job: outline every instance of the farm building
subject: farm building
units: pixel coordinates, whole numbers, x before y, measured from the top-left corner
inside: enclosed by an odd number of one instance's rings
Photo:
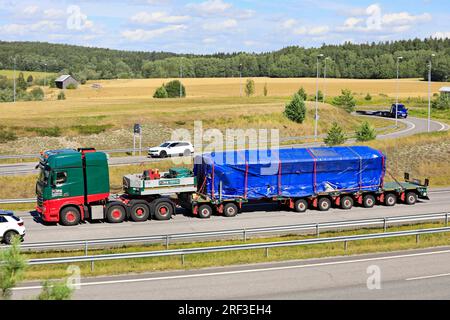
[[[56,79],[55,82],[56,87],[60,89],[66,89],[68,85],[73,84],[76,86],[78,86],[78,82],[70,75],[62,75]]]
[[[441,95],[445,95],[449,97],[450,97],[450,87],[441,87],[439,90]]]

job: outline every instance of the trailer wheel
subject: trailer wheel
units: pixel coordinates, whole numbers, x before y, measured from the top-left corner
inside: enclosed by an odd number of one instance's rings
[[[304,199],[299,199],[295,201],[294,206],[294,210],[297,212],[305,212],[307,210],[308,206],[308,202]]]
[[[351,209],[352,208],[354,203],[353,199],[349,196],[343,196],[340,201],[341,207],[342,209],[347,210]]]
[[[116,203],[112,203],[108,204],[106,208],[106,220],[110,223],[120,223],[124,221],[126,217],[126,209],[121,205],[123,204]]]
[[[323,197],[318,200],[318,209],[321,211],[328,211],[330,209],[331,205],[331,201],[330,199],[326,197]]]
[[[211,206],[207,204],[202,204],[204,205],[199,206],[198,211],[198,217],[203,219],[210,218],[210,217],[212,214],[212,210]]]
[[[152,202],[153,211],[152,209],[153,217],[157,220],[169,220],[174,212],[174,208],[173,203],[169,200],[164,198],[160,198],[155,200]]]
[[[363,206],[366,208],[371,208],[375,205],[375,201],[376,201],[374,196],[370,194],[368,194],[363,197]]]
[[[385,204],[387,206],[394,206],[396,204],[397,200],[397,199],[396,195],[392,193],[389,193],[385,195],[384,205]]]
[[[414,192],[408,192],[406,195],[405,199],[405,203],[409,205],[414,205],[417,201],[417,194]]]
[[[238,207],[233,203],[226,203],[224,207],[223,213],[225,217],[233,217],[237,215],[238,211]]]
[[[60,215],[60,221],[62,225],[67,226],[72,226],[77,225],[80,223],[81,217],[80,212],[78,208],[73,206],[68,206],[61,210]]]
[[[144,221],[148,220],[148,219],[150,215],[150,209],[146,201],[138,200],[133,200],[135,201],[131,201],[130,206],[131,204],[130,213],[130,217],[133,221],[138,222]]]

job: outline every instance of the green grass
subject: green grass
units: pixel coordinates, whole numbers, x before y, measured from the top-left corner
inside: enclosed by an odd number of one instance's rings
[[[271,248],[267,257],[264,249],[248,250],[189,255],[185,257],[183,266],[179,256],[131,259],[95,262],[94,272],[90,270],[90,263],[82,263],[78,264],[81,269],[82,276],[94,276],[185,269],[195,269],[209,267],[267,262],[328,257],[369,253],[423,248],[448,245],[450,241],[450,233],[421,235],[419,243],[415,243],[417,239],[413,236],[349,242],[345,251],[343,243],[332,243],[279,248]],[[27,280],[40,279],[60,278],[65,276],[67,265],[30,266],[25,275]],[[90,249],[89,254],[102,254],[164,250],[165,246],[157,244],[149,245],[125,246],[107,249]],[[172,244],[170,249],[174,249],[242,244],[242,240],[219,240],[217,241],[208,241]],[[58,251],[39,253],[24,253],[26,259],[84,255],[84,251]],[[255,243],[314,238],[314,235],[293,235],[248,239],[246,243]],[[321,237],[329,237],[383,232],[383,229],[375,228],[346,231],[333,231],[321,233]],[[435,223],[427,223],[404,226],[390,227],[387,231],[400,231],[404,230],[440,227],[443,224]]]
[[[20,72],[22,72],[24,75],[25,80],[27,79],[30,74],[34,79],[41,78],[56,76],[57,75],[56,73],[31,71],[24,71],[16,70],[16,78],[18,77]],[[0,70],[0,75],[6,76],[7,78],[12,79],[14,75],[14,71],[12,70],[7,70],[4,69]]]

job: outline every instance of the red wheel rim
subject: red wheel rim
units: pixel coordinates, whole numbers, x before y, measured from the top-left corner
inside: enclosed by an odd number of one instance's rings
[[[144,215],[144,211],[143,208],[138,208],[136,211],[136,215],[139,216],[143,216]]]
[[[75,215],[74,212],[70,211],[68,212],[67,212],[66,216],[66,220],[69,222],[74,222],[76,218],[75,219]]]
[[[120,218],[121,216],[121,211],[118,209],[114,209],[112,212],[112,217],[116,219]]]
[[[168,208],[164,206],[162,206],[161,208],[160,206],[159,213],[162,215],[166,215],[168,211]]]
[[[209,214],[209,210],[207,209],[203,209],[202,212],[203,215],[205,216]]]

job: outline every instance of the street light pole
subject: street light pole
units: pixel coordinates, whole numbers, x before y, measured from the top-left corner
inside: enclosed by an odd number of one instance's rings
[[[242,97],[242,64],[239,65],[240,82],[240,97]]]
[[[46,86],[47,80],[47,63],[44,64],[45,68],[44,81],[44,88]]]
[[[395,121],[396,127],[398,124],[398,116],[397,112],[398,108],[399,90],[399,63],[402,58],[403,60],[403,57],[399,56],[401,57],[397,57],[397,71],[396,92],[396,98],[395,115]]]
[[[323,97],[323,102],[325,102],[326,92],[326,83],[327,67],[327,61],[330,60],[330,57],[326,57],[324,60],[325,65],[324,66],[324,80]]]
[[[182,85],[181,80],[183,77],[182,61],[182,60],[181,58],[180,67],[180,79],[179,94],[180,98],[182,98]]]
[[[14,57],[14,63],[13,80],[13,100],[15,104],[16,101],[16,57]]]
[[[319,58],[323,57],[324,56],[323,54],[319,54],[316,58],[316,66],[317,70],[316,79],[316,92],[315,111],[315,120],[314,133],[315,141],[317,141],[318,129],[318,99],[319,81]]]
[[[432,54],[429,61],[428,83],[428,108],[427,127],[427,132],[430,132],[431,112],[431,81],[432,63],[432,57],[436,56],[434,55],[436,54]]]

